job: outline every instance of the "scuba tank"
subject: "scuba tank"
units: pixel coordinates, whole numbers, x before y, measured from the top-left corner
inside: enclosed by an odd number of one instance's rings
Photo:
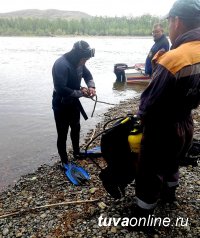
[[[107,167],[101,170],[99,176],[106,191],[114,198],[120,198],[125,195],[125,189],[127,185],[134,181],[136,174],[137,161],[138,157],[138,153],[133,153],[128,140],[128,136],[136,136],[133,140],[135,146],[136,139],[134,139],[138,138],[138,134],[142,132],[142,126],[140,120],[136,115],[129,114],[124,118],[122,118],[116,122],[108,129],[102,134],[101,141],[101,147],[102,155],[105,160],[107,164]],[[134,130],[136,135],[131,135]],[[104,129],[108,124],[108,123],[104,125]]]
[[[101,135],[100,145],[101,149],[102,156],[106,162],[107,166],[103,168],[90,156],[89,158],[95,163],[100,170],[99,177],[105,190],[114,198],[118,199],[125,195],[125,190],[126,186],[135,180],[138,154],[139,153],[132,153],[132,150],[129,143],[128,138],[130,136],[130,141],[132,145],[132,140],[135,143],[139,133],[136,133],[136,131],[142,133],[142,126],[139,118],[135,115],[128,113],[126,117],[113,118],[115,119],[109,121],[105,124],[101,133],[100,133],[89,142],[85,149],[86,156],[88,151],[89,146],[95,139]],[[112,122],[114,123],[110,126],[108,124]],[[135,138],[131,136],[136,136]]]
[[[138,153],[140,152],[141,145],[142,135],[143,137],[142,131],[140,127],[136,128],[135,128],[131,131],[129,136],[128,137],[128,141],[131,151],[131,152]]]

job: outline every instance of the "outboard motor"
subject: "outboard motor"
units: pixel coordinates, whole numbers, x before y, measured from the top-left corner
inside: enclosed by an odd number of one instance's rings
[[[122,63],[118,63],[114,65],[114,72],[116,76],[116,82],[125,82],[126,80],[125,74],[125,70],[128,66],[126,64]]]

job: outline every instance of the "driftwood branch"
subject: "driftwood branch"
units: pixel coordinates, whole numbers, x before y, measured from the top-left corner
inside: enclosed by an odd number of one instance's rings
[[[93,131],[89,142],[91,142],[95,134],[96,130],[97,129],[93,129]]]
[[[91,133],[90,139],[88,140],[87,144],[89,144],[92,140],[95,134],[96,130],[95,128],[94,128]],[[84,149],[85,145],[80,148],[83,149]]]
[[[0,219],[3,219],[11,216],[15,216],[21,214],[28,213],[26,212],[31,212],[42,209],[46,208],[50,208],[63,205],[70,205],[87,203],[91,203],[99,201],[99,199],[94,199],[92,200],[84,200],[72,201],[57,203],[53,204],[49,204],[45,205],[32,208],[24,209],[23,209],[19,211],[9,213],[1,215],[0,214]]]

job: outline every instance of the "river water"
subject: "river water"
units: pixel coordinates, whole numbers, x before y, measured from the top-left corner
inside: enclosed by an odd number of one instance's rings
[[[133,87],[116,87],[115,83],[115,76],[113,72],[113,67],[115,63],[125,63],[130,66],[140,62],[144,62],[146,56],[153,42],[151,38],[115,37],[49,37],[0,37],[0,190],[3,190],[6,186],[14,184],[22,175],[32,172],[39,166],[44,163],[51,164],[55,161],[55,155],[57,155],[56,144],[56,132],[53,115],[51,107],[51,101],[53,85],[52,82],[51,69],[54,62],[59,56],[71,49],[74,42],[82,39],[87,41],[90,45],[96,49],[96,55],[86,63],[92,73],[96,84],[98,99],[107,102],[116,104],[125,99],[132,98],[138,93],[137,88]],[[93,128],[110,106],[98,103],[93,118],[89,118],[86,122],[82,119],[81,137],[82,141],[89,130]],[[82,99],[82,103],[88,115],[91,115],[95,103],[89,99]]]

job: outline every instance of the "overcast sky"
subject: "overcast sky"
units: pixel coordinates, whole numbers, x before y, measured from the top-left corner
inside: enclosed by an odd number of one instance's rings
[[[169,10],[175,0],[69,0],[10,0],[1,0],[0,13],[8,12],[13,11],[25,9],[42,9],[40,10],[49,9],[54,9],[74,11],[81,11],[89,14],[95,16],[139,16],[148,13],[152,15],[162,16],[168,13]]]

